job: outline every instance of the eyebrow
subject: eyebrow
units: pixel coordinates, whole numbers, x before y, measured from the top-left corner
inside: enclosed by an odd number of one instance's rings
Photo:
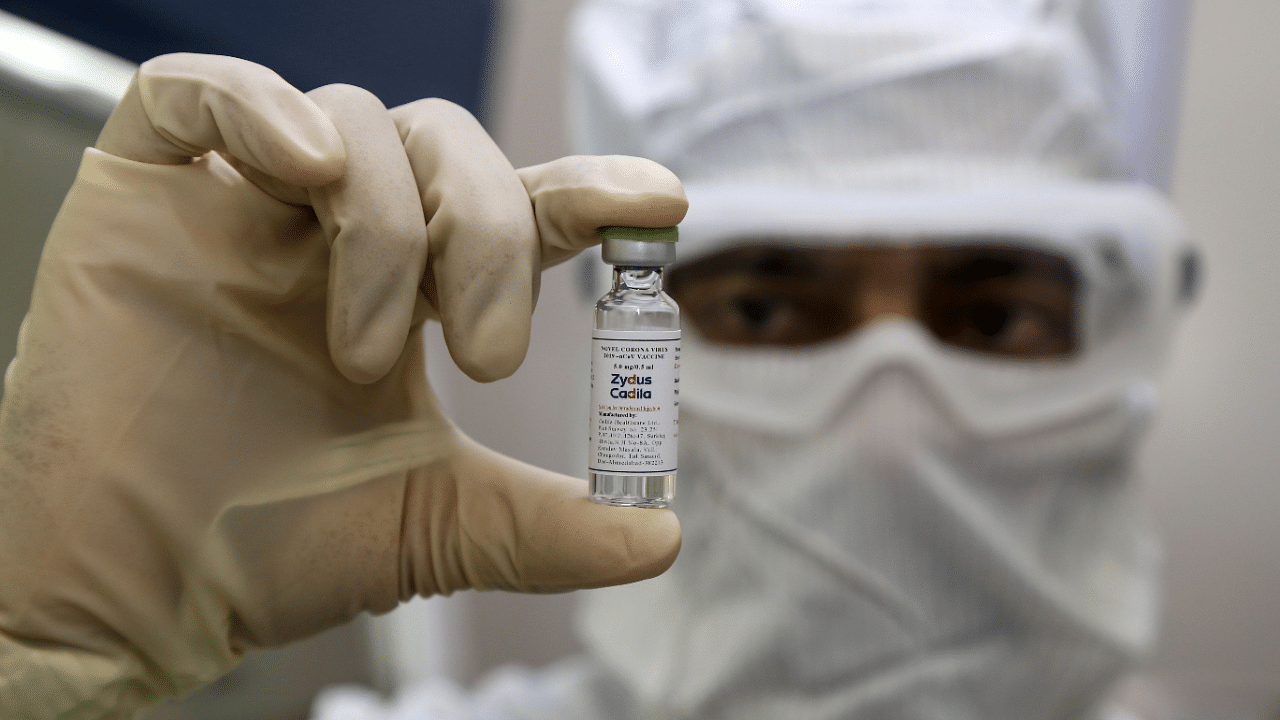
[[[765,246],[756,246],[737,249],[727,254],[695,262],[682,268],[677,268],[675,272],[693,277],[706,277],[744,271],[753,275],[771,277],[814,277],[822,274],[824,266],[813,253],[805,252],[806,248],[792,247],[784,248]]]
[[[1018,277],[1038,277],[1073,284],[1078,280],[1073,266],[1064,259],[1033,250],[992,248],[968,250],[959,258],[948,263],[944,263],[937,274],[939,280],[954,283],[974,283],[1001,278]]]
[[[755,258],[747,258],[743,265],[743,269],[747,269],[757,274],[769,276],[807,276],[820,274],[822,266],[811,253],[801,251],[777,249],[769,249],[762,252]]]

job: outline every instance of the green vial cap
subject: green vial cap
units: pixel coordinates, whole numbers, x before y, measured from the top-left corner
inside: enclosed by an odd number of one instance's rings
[[[679,234],[675,226],[659,228],[643,228],[619,226],[602,227],[599,232],[602,239],[601,252],[602,258],[606,263],[617,266],[657,267],[668,265],[674,262],[676,257],[675,246]]]
[[[673,226],[657,228],[646,228],[619,226],[608,226],[600,229],[599,233],[602,240],[629,240],[649,242],[675,243],[678,239],[678,226]]]

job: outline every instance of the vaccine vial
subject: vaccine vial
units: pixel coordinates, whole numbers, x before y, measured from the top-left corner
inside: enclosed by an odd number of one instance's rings
[[[590,429],[588,468],[590,498],[595,502],[614,506],[665,508],[674,499],[677,455],[680,346],[679,308],[663,290],[663,268],[675,261],[676,228],[645,228],[611,227],[602,230],[602,260],[614,266],[612,288],[595,306],[592,345]]]

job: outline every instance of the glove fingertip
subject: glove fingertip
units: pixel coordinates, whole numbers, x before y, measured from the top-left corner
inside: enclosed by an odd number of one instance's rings
[[[297,133],[289,137],[294,146],[283,158],[289,166],[286,171],[293,176],[297,184],[310,187],[326,184],[342,177],[346,169],[347,155],[343,142],[336,128],[317,106],[314,111],[320,116],[310,123],[300,124]]]
[[[593,503],[584,493],[555,509],[544,509],[544,515],[559,520],[547,525],[561,525],[555,536],[563,543],[556,548],[557,559],[528,574],[529,588],[539,592],[557,592],[574,589],[597,588],[626,584],[656,577],[670,568],[678,556],[682,543],[681,527],[676,514],[672,510],[614,507]]]
[[[389,369],[375,357],[368,353],[360,352],[360,348],[337,347],[331,342],[330,353],[332,361],[341,374],[352,382],[363,385],[375,382],[383,377]]]
[[[371,384],[385,377],[394,363],[387,363],[378,358],[372,357],[359,353],[334,353],[333,358],[335,365],[345,378],[355,383],[364,385]]]
[[[528,350],[530,334],[528,312],[512,313],[502,312],[503,308],[498,307],[496,312],[488,312],[468,323],[445,321],[444,326],[446,344],[457,367],[469,377],[477,382],[486,383],[507,378],[516,372],[523,363]],[[447,318],[451,316],[446,312],[441,312]]]
[[[527,344],[521,348],[512,347],[488,348],[481,350],[466,350],[457,353],[451,352],[454,362],[463,373],[477,382],[486,383],[504,379],[514,374],[522,364],[527,350]]]
[[[274,104],[268,116],[229,122],[226,141],[232,154],[246,155],[243,159],[270,175],[304,187],[319,187],[341,178],[347,170],[347,152],[341,136],[329,116],[307,96],[288,88],[270,99]],[[227,113],[258,114],[259,108],[242,106],[234,109],[223,109]]]
[[[611,512],[617,512],[624,523],[623,540],[631,560],[631,565],[621,576],[608,579],[610,584],[623,584],[648,579],[661,574],[671,567],[678,555],[682,544],[682,530],[676,514],[668,509],[661,510],[626,508],[605,508]]]
[[[340,323],[330,322],[328,335],[331,360],[344,377],[358,384],[371,384],[385,377],[396,363],[404,347],[405,333],[373,332],[358,333],[354,338]]]
[[[675,173],[661,164],[650,159],[640,157],[615,155],[604,158],[610,165],[613,173],[623,180],[619,184],[625,187],[632,185],[645,188],[648,193],[664,194],[687,201],[683,185]]]

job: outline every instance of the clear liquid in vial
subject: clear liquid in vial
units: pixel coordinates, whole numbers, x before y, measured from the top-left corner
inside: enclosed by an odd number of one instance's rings
[[[613,288],[597,303],[593,333],[591,455],[589,459],[589,490],[592,501],[615,506],[665,508],[675,495],[678,425],[679,311],[676,304],[662,289],[662,267],[615,267]]]

